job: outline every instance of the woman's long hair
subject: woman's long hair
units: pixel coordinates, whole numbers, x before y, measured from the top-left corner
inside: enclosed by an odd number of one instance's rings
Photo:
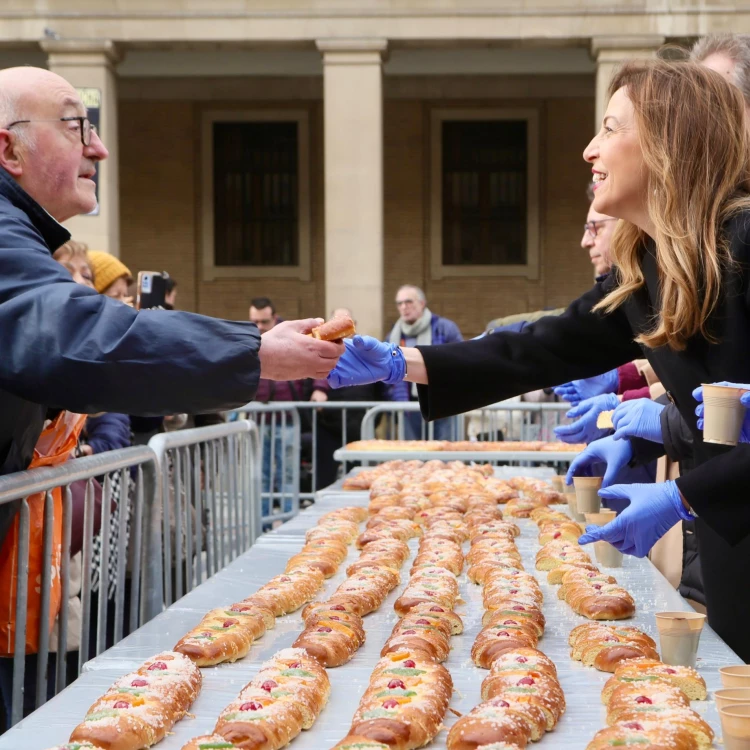
[[[647,210],[656,232],[654,236],[662,299],[652,329],[635,340],[651,348],[667,345],[674,350],[683,350],[689,338],[699,333],[712,341],[706,322],[719,301],[723,272],[731,262],[727,239],[721,232],[723,222],[735,211],[750,207],[750,143],[742,94],[718,74],[695,63],[653,60],[628,63],[616,73],[609,87],[610,96],[623,86],[634,107],[638,134],[648,174]],[[640,261],[647,235],[634,224],[621,220],[614,235],[612,253],[620,285],[595,307],[609,313],[645,284]]]

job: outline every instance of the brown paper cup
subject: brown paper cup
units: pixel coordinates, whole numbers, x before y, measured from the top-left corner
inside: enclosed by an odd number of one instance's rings
[[[740,402],[740,396],[747,391],[741,388],[703,384],[704,408],[704,425],[703,436],[704,442],[725,445],[737,445],[746,410]]]
[[[556,475],[550,478],[551,483],[554,489],[559,492],[564,492],[565,486],[564,477],[560,475]]]
[[[660,639],[660,650],[663,663],[673,665],[694,667],[698,650],[700,635],[706,619],[705,615],[695,612],[679,612],[665,612],[656,614],[656,621]]]
[[[617,515],[615,511],[607,509],[600,509],[600,511],[595,513],[585,513],[584,515],[587,524],[591,524],[599,526],[603,526],[612,521]]]
[[[578,512],[577,504],[577,500],[575,490],[570,492],[566,492],[565,495],[572,518],[576,521],[580,522],[584,522],[584,515]]]
[[[602,541],[594,542],[594,547],[596,559],[603,567],[610,568],[618,568],[622,567],[623,561],[623,554],[609,543]]]
[[[602,477],[574,477],[574,485],[576,493],[578,513],[596,513],[600,510],[601,502],[598,493],[602,483]]]
[[[745,688],[725,688],[714,691],[714,696],[718,710],[732,705],[745,704],[750,704],[750,687]]]
[[[735,688],[750,687],[750,665],[736,665],[732,666],[723,667],[719,670],[721,678],[722,684],[725,688]]]
[[[750,750],[750,704],[738,704],[729,706],[719,710],[723,735],[723,742],[725,750]]]

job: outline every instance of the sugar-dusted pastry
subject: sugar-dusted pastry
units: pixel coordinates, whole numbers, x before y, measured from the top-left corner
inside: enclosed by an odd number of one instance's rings
[[[223,608],[210,611],[195,628],[188,633],[175,645],[174,650],[187,656],[198,666],[210,666],[225,662],[233,662],[247,654],[253,641],[259,638],[266,632],[269,610],[262,610],[258,607]]]
[[[395,603],[394,608],[399,615],[403,615],[420,602],[432,602],[452,610],[458,599],[459,591],[455,576],[448,570],[438,567],[420,568],[411,578],[403,593]]]
[[[602,701],[607,705],[614,691],[621,683],[638,684],[645,684],[649,682],[660,680],[666,681],[680,688],[687,695],[690,700],[706,700],[707,692],[705,681],[699,673],[691,667],[667,665],[657,660],[649,659],[635,659],[622,662],[618,664],[612,677],[605,683],[602,693]]]
[[[277,617],[294,611],[313,599],[324,583],[324,574],[317,568],[308,566],[286,572],[273,578],[245,601],[252,604],[270,609]]]
[[[107,750],[139,750],[159,742],[186,713],[197,696],[202,682],[200,671],[190,659],[177,652],[163,652],[144,663],[138,670],[123,677],[92,705],[84,719],[72,732],[70,742],[89,743]]]
[[[348,662],[365,641],[365,633],[361,617],[354,613],[349,613],[336,609],[318,609],[305,620],[305,628],[292,645],[296,648],[302,648],[325,667],[336,667]]]

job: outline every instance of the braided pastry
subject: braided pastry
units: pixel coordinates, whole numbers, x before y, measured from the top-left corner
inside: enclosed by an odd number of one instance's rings
[[[346,506],[346,507],[335,509],[325,514],[320,518],[319,523],[332,518],[340,518],[354,522],[358,524],[367,520],[368,516],[367,510],[360,506]]]
[[[104,750],[87,742],[74,742],[63,745],[56,746],[48,750]]]
[[[658,681],[653,683],[643,684],[622,683],[613,691],[607,707],[607,723],[611,725],[621,720],[624,714],[635,711],[641,711],[650,715],[655,715],[658,708],[689,708],[691,703],[683,691],[667,682]]]
[[[624,709],[619,715],[619,720],[613,725],[620,725],[632,722],[641,722],[645,721],[662,724],[677,724],[691,736],[700,750],[707,750],[713,747],[714,733],[710,726],[703,720],[699,714],[688,707],[656,706],[650,706],[648,711],[644,706],[639,710],[635,707],[628,711]]]
[[[174,651],[184,654],[199,666],[209,666],[225,662],[233,662],[247,654],[253,641],[259,638],[266,632],[269,614],[273,623],[275,619],[270,610],[239,604],[227,609],[216,609],[209,612],[198,625],[175,644]]]
[[[421,747],[433,739],[440,729],[452,692],[452,681],[449,673],[443,666],[421,653],[402,651],[387,655],[379,661],[371,677],[370,683],[363,696],[354,717],[349,737],[360,736],[386,744],[392,750],[410,750]]]
[[[600,730],[586,747],[586,750],[609,750],[619,746],[636,747],[640,750],[697,750],[698,746],[690,733],[677,724],[672,723],[648,722],[632,721],[619,724]]]
[[[365,633],[360,615],[330,609],[318,609],[305,620],[305,628],[294,643],[294,647],[303,649],[325,667],[336,667],[348,662],[365,641]]]
[[[294,611],[313,599],[318,590],[322,587],[324,580],[324,574],[317,568],[308,566],[303,568],[295,569],[273,578],[245,601],[252,604],[270,609],[277,617]]]
[[[602,694],[603,703],[608,704],[611,696],[616,687],[624,682],[632,684],[643,684],[659,680],[666,681],[678,687],[687,695],[690,700],[706,700],[707,692],[705,681],[697,671],[690,667],[666,665],[656,660],[646,659],[626,660],[618,664],[613,675],[605,684]]]
[[[378,609],[390,591],[397,586],[400,581],[400,574],[392,568],[373,563],[368,566],[359,568],[339,585],[327,602],[330,605],[340,604],[345,606],[347,610],[362,616]]]
[[[92,705],[82,723],[75,728],[70,737],[70,742],[88,742],[108,750],[138,750],[159,742],[186,713],[199,692],[202,680],[199,669],[185,656],[176,652],[163,652],[145,662],[138,670],[123,677],[109,689],[105,695]]]
[[[516,695],[533,704],[544,712],[547,732],[553,730],[560,717],[564,713],[566,706],[563,692],[556,678],[537,672],[520,670],[516,672],[500,672],[492,673],[486,677],[482,684],[482,695],[483,699],[500,698],[507,699],[508,695]]]
[[[439,662],[445,661],[450,651],[450,640],[453,629],[453,623],[446,618],[441,618],[438,613],[414,613],[410,612],[397,622],[390,636],[381,651],[381,656],[398,651],[422,652]],[[424,616],[429,614],[433,616]]]
[[[483,748],[525,748],[532,735],[532,729],[530,723],[523,714],[514,712],[500,703],[490,701],[478,705],[456,722],[450,730],[447,740],[447,750],[475,750]]]
[[[431,602],[452,610],[459,596],[458,586],[455,576],[446,569],[437,567],[421,568],[413,575],[404,591],[394,604],[395,611],[400,615],[406,614],[412,607],[421,602]]]

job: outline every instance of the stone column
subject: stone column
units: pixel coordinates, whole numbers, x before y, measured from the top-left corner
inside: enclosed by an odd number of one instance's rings
[[[591,53],[597,65],[596,76],[596,111],[595,132],[599,131],[608,101],[608,87],[615,72],[625,61],[653,57],[665,41],[664,37],[655,35],[646,35],[642,36],[617,36],[593,37],[591,44]]]
[[[380,337],[383,333],[383,145],[382,62],[387,46],[386,40],[318,40],[317,45],[323,56],[324,84],[325,254],[325,313],[329,314],[332,308],[342,306],[351,308],[361,332]]]
[[[99,209],[97,214],[74,217],[65,224],[75,239],[87,243],[91,249],[107,251],[118,257],[120,248],[118,153],[118,133],[117,80],[114,67],[118,59],[114,44],[110,41],[49,41],[40,42],[48,57],[48,68],[63,77],[79,90],[86,106],[92,114],[98,105],[99,122],[98,132],[109,152],[109,158],[97,165]]]

